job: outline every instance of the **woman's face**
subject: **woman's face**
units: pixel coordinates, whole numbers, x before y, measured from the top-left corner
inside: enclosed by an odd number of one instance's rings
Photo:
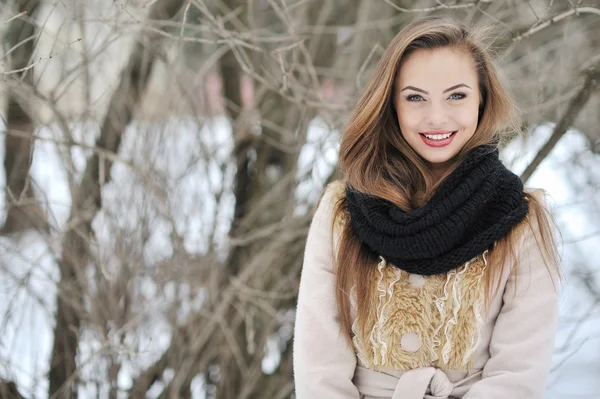
[[[409,144],[431,167],[435,175],[442,175],[449,163],[473,135],[477,127],[480,96],[476,67],[472,56],[463,51],[449,48],[440,48],[431,50],[416,49],[405,61],[396,77],[394,97],[394,103],[402,135]]]

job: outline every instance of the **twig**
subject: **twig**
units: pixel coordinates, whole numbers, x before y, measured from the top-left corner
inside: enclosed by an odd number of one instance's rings
[[[129,167],[135,170],[136,167],[132,163],[121,158],[118,154],[96,146],[87,144],[73,140],[61,140],[56,138],[52,138],[26,132],[21,132],[14,129],[10,131],[0,130],[1,133],[19,137],[35,139],[37,141],[47,141],[55,143],[58,146],[78,147],[84,150],[89,150],[95,152],[109,160],[113,163],[120,163]]]
[[[548,5],[542,16],[539,18],[538,22],[542,21],[546,16],[551,8],[552,8],[554,1],[555,0],[550,0]]]
[[[426,8],[416,9],[411,9],[403,8],[395,4],[390,0],[383,0],[388,4],[395,8],[397,10],[401,12],[411,13],[426,12],[430,12],[439,10],[444,9],[462,9],[474,7],[477,4],[472,2],[466,4],[448,5],[438,2],[439,4],[438,6]]]
[[[285,7],[284,7],[287,12],[289,12],[298,7],[306,4],[310,2],[312,0],[300,0],[295,3],[290,5],[285,5]]]
[[[240,290],[240,294],[244,294],[249,297],[253,297],[266,299],[273,300],[287,300],[295,297],[296,293],[294,292],[289,292],[285,293],[281,292],[265,291],[259,289],[253,288],[243,283],[234,276],[230,278],[230,282],[236,287]]]
[[[576,7],[572,9],[556,16],[539,24],[534,26],[525,32],[519,35],[512,38],[513,43],[527,38],[536,33],[546,28],[551,25],[556,23],[564,19],[573,15],[586,14],[586,13],[598,15],[600,16],[600,9],[592,7]]]
[[[22,16],[27,14],[27,11],[24,11],[16,15],[4,22],[4,24],[6,24],[12,21],[13,20],[18,18]]]
[[[376,43],[372,48],[370,52],[360,68],[357,74],[356,79],[356,88],[360,90],[360,83],[361,77],[374,54],[376,50],[380,47],[380,43]]]
[[[2,72],[2,75],[5,76],[14,74],[26,71],[31,69],[37,64],[42,61],[47,59],[51,59],[55,56],[58,55],[58,51],[57,53],[45,57],[41,57],[36,61],[25,67],[19,69]],[[75,43],[79,42],[84,38],[80,37],[64,46],[64,48],[63,49],[68,47]]]
[[[276,54],[278,59],[282,75],[282,82],[283,84],[281,90],[283,92],[287,91],[288,87],[288,74],[285,69],[284,62],[281,51],[279,49],[275,50],[275,54]]]
[[[182,40],[188,15],[192,0],[188,0],[187,4],[184,10],[183,21],[182,19],[180,34],[180,40]]]
[[[530,9],[534,15],[536,19],[536,20],[538,23],[541,19],[538,15],[537,13],[531,4],[532,3],[528,0],[526,0],[526,2]]]
[[[288,45],[289,46],[280,47],[274,51],[281,51],[281,52],[290,50],[295,48],[302,44],[302,42],[305,40],[301,40]]]
[[[551,372],[554,372],[564,365],[569,359],[579,352],[579,351],[583,346],[585,344],[590,340],[590,337],[586,337],[580,341],[577,347],[561,360],[559,363],[552,367]]]
[[[319,80],[312,61],[312,55],[305,46],[303,41],[299,41],[299,47],[300,51],[306,60],[306,71],[307,71],[312,83],[312,88],[316,93],[320,93],[320,85]],[[297,30],[295,25],[286,13],[276,4],[274,0],[267,0],[272,7],[275,12],[281,19],[285,24],[292,37],[295,38],[297,37]]]
[[[596,231],[592,232],[573,239],[571,240],[565,241],[564,244],[573,244],[592,238],[599,236],[600,236],[600,229]]]

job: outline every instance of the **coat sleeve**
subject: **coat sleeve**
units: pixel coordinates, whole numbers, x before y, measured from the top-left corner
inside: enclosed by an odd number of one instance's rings
[[[341,333],[334,291],[334,283],[332,239],[332,222],[334,199],[334,190],[331,185],[325,190],[314,216],[308,234],[305,250],[300,282],[294,331],[293,354],[293,363],[296,399],[359,399],[359,393],[352,380],[356,366],[356,354]]]
[[[503,303],[493,330],[489,348],[490,357],[483,370],[482,379],[473,385],[463,399],[542,399],[551,365],[558,315],[558,274],[549,272],[535,237],[539,237],[539,229],[533,216],[530,230],[526,227],[518,254],[519,270],[517,274],[511,273],[503,294]]]

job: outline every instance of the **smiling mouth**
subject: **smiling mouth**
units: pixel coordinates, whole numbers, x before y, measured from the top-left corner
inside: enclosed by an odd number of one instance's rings
[[[427,138],[428,139],[437,141],[441,141],[449,138],[454,135],[457,131],[450,131],[452,132],[444,133],[437,133],[433,134],[423,133],[418,133],[422,136]]]
[[[458,131],[453,131],[449,132],[439,132],[434,134],[432,133],[418,133],[426,145],[430,147],[444,147],[448,145],[452,142]]]

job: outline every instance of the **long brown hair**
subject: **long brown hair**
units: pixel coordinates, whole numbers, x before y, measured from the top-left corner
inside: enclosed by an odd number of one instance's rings
[[[502,83],[492,58],[486,28],[469,29],[459,22],[447,18],[427,17],[410,24],[397,34],[384,53],[371,80],[350,116],[341,139],[339,163],[345,181],[354,189],[384,198],[407,211],[423,205],[436,190],[440,182],[457,167],[471,149],[481,145],[498,145],[507,135],[516,133],[520,129],[517,108]],[[401,134],[393,102],[394,86],[398,72],[409,55],[417,49],[432,49],[447,47],[467,52],[473,57],[477,69],[481,99],[477,130],[457,155],[443,177],[436,181],[424,160],[414,151]],[[376,271],[377,258],[354,234],[349,223],[343,223],[336,255],[336,298],[343,334],[351,341],[352,318],[349,294],[353,286],[355,290],[359,333],[366,336],[364,321],[373,305],[373,275]],[[537,196],[524,192],[530,211],[524,222],[496,243],[488,258],[491,265],[499,265],[488,268],[484,279],[487,304],[496,294],[505,266],[517,270],[515,248],[526,224],[534,232],[538,245],[542,249],[549,272],[556,271],[559,277],[559,260],[554,238],[553,219]],[[343,195],[334,208],[334,222],[349,219]]]

